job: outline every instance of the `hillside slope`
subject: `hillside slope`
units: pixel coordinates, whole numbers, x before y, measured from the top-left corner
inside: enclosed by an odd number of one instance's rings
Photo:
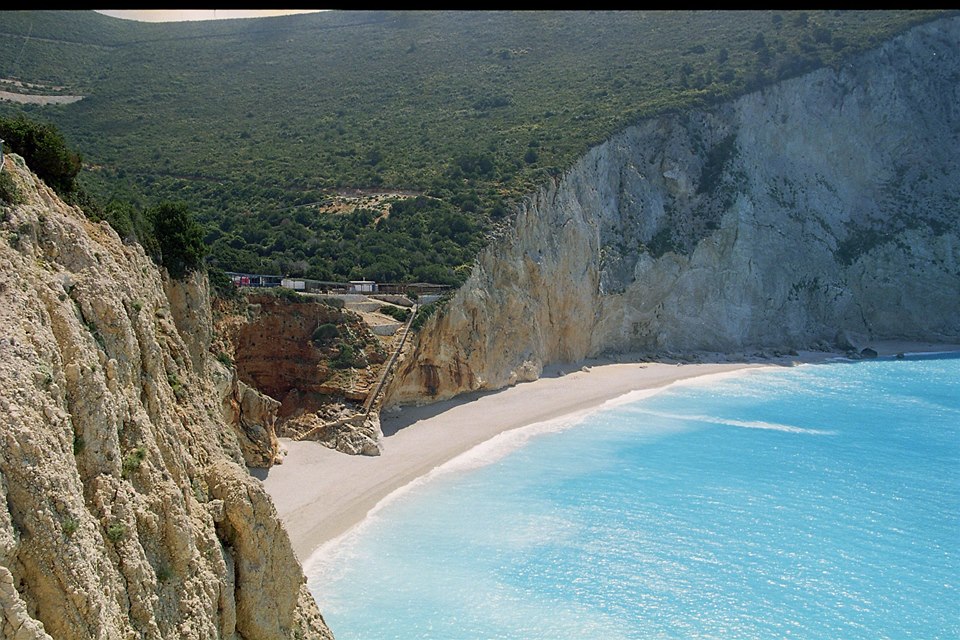
[[[55,123],[86,162],[79,181],[103,200],[132,200],[141,208],[165,200],[185,200],[207,227],[212,261],[228,271],[310,276],[314,279],[462,283],[488,233],[512,216],[515,201],[566,170],[586,151],[644,117],[716,103],[823,66],[835,67],[914,25],[942,15],[928,10],[767,11],[333,11],[273,18],[148,24],[124,21],[89,12],[33,11],[0,13],[0,90],[85,96],[72,104],[43,107],[0,101],[0,116],[23,112]],[[351,208],[371,205],[356,198],[398,192],[424,194],[428,207],[414,215],[349,215]],[[27,91],[12,81],[36,84]]]
[[[448,397],[469,390],[492,389],[539,376],[545,364],[609,352],[648,353],[847,347],[860,339],[903,339],[956,342],[960,336],[960,145],[960,20],[952,18],[921,26],[836,70],[821,69],[710,109],[688,111],[647,120],[589,151],[569,172],[528,199],[508,236],[484,252],[467,282],[445,309],[426,324],[415,353],[391,389],[393,403]]]

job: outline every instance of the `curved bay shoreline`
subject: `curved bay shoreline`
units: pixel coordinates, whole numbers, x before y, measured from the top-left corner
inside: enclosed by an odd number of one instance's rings
[[[838,353],[802,352],[798,355],[773,358],[745,358],[739,361],[686,364],[623,362],[595,358],[578,364],[571,373],[562,373],[572,365],[550,366],[538,380],[491,392],[469,394],[450,400],[419,407],[404,407],[401,411],[382,416],[384,434],[383,453],[380,457],[349,456],[329,449],[316,442],[281,439],[287,454],[282,465],[256,473],[272,498],[300,562],[306,565],[313,554],[363,521],[382,500],[440,466],[504,432],[560,418],[580,416],[634,391],[662,389],[679,381],[758,368],[823,362],[844,356]],[[960,345],[927,343],[885,342],[870,345],[881,357],[904,353],[960,351]]]

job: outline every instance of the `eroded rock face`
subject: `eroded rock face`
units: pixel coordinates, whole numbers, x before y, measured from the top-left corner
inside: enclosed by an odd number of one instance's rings
[[[319,442],[329,448],[351,455],[379,456],[382,452],[383,433],[381,427],[379,414],[375,412],[366,413],[352,413],[349,417],[331,420],[316,413],[306,413],[288,421],[285,426],[288,432],[294,435],[305,434],[312,441]]]
[[[306,588],[301,570],[272,505],[258,481],[246,474],[241,441],[224,421],[222,403],[211,373],[208,320],[190,311],[208,306],[203,279],[168,286],[139,246],[124,246],[106,223],[92,224],[28,172],[19,156],[6,155],[4,171],[10,173],[26,203],[3,207],[0,234],[0,422],[0,636],[12,638],[331,638]]]
[[[216,360],[209,360],[211,375],[217,395],[221,400],[222,413],[225,423],[232,427],[237,434],[239,444],[245,464],[252,468],[267,468],[275,464],[281,464],[283,457],[281,453],[275,427],[280,403],[246,384],[239,379],[235,369],[229,368]]]
[[[323,385],[336,373],[329,365],[327,354],[317,348],[310,338],[318,325],[327,323],[339,325],[345,312],[325,305],[310,302],[299,304],[265,294],[248,296],[249,320],[236,326],[229,338],[234,350],[234,361],[241,378],[262,392],[281,402],[292,389],[321,394],[329,390]]]
[[[823,69],[713,108],[647,120],[591,150],[561,179],[530,197],[520,208],[513,230],[483,252],[471,276],[442,313],[435,314],[421,331],[417,347],[390,389],[391,404],[445,398],[467,391],[497,388],[538,377],[546,363],[575,360],[604,353],[734,352],[758,349],[831,348],[838,335],[953,342],[960,338],[960,130],[960,20],[953,18],[923,25],[838,69]]]
[[[250,293],[245,296],[245,313],[221,311],[218,332],[234,360],[239,383],[247,394],[263,392],[265,401],[275,402],[275,430],[283,437],[298,437],[304,434],[328,447],[350,454],[380,455],[383,437],[378,416],[363,414],[363,405],[378,380],[395,337],[377,337],[356,313],[316,299]],[[353,354],[351,366],[335,366],[345,343]],[[254,429],[244,427],[245,438],[256,444],[263,440]],[[315,334],[320,326],[336,327],[327,339]]]

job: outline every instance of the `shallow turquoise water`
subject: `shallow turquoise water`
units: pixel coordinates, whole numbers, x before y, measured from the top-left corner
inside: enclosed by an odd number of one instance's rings
[[[338,640],[419,639],[820,638],[960,638],[960,358],[926,358],[767,369],[674,386],[654,396],[600,411],[569,428],[548,425],[512,435],[464,457],[390,501],[356,531],[328,549],[307,569],[310,587]]]

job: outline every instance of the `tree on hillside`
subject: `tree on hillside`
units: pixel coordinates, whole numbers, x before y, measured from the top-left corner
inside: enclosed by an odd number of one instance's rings
[[[159,261],[173,278],[182,279],[202,266],[206,250],[203,240],[204,234],[203,227],[197,222],[184,204],[164,202],[148,211],[148,219],[152,221],[159,254]]]
[[[31,170],[49,186],[62,195],[72,192],[75,187],[75,179],[81,168],[81,156],[68,148],[62,135],[53,125],[32,121],[21,114],[14,118],[0,118],[0,136],[9,149],[22,156]]]

